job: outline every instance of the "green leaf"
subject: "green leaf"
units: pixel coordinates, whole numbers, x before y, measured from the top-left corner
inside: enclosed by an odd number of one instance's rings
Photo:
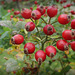
[[[1,39],[2,39],[7,36],[7,35],[9,31],[7,31],[3,34],[2,35],[0,38]]]

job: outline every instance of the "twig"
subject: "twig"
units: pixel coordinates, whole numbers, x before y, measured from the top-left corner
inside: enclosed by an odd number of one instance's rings
[[[44,22],[46,24],[48,23],[41,17],[41,18]]]

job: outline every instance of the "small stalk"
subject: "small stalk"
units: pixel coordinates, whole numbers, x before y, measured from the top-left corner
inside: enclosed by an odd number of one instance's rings
[[[41,18],[44,22],[46,24],[48,23],[41,17]]]

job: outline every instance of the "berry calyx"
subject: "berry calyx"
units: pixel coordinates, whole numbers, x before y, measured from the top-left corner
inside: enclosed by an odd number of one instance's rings
[[[23,43],[24,39],[24,37],[22,35],[18,34],[17,34],[11,38],[11,43],[14,44],[19,44]]]
[[[53,46],[49,46],[47,47],[46,47],[45,51],[47,55],[48,56],[52,58],[56,55],[56,48]]]
[[[62,40],[58,40],[56,44],[57,48],[62,51],[68,50],[68,45],[67,41],[60,39]]]
[[[34,12],[33,10],[31,15],[34,20],[37,20],[41,18],[41,14],[38,10],[34,10]]]
[[[44,51],[40,50],[38,50],[35,54],[35,58],[37,62],[38,60],[39,65],[40,64],[45,61],[46,57],[46,53]]]
[[[58,11],[57,8],[56,8],[53,6],[49,6],[47,9],[47,13],[49,17],[53,17],[56,16]]]
[[[38,10],[41,14],[41,15],[45,14],[46,10],[44,6],[38,6],[36,10]]]
[[[30,19],[31,17],[31,15],[32,11],[28,9],[24,8],[23,8],[21,12],[22,17],[26,19]]]
[[[33,31],[35,28],[35,24],[32,22],[27,22],[25,26],[25,29],[28,31]]]
[[[54,27],[51,25],[50,24],[46,25],[43,29],[43,30],[46,35],[52,35],[55,31]]]
[[[32,43],[26,43],[24,47],[24,53],[27,54],[32,54],[35,50],[35,45]]]
[[[71,22],[71,28],[74,29],[75,29],[75,20],[74,18]]]
[[[71,18],[70,16],[66,14],[63,14],[58,17],[58,22],[63,25],[68,24],[70,22]]]
[[[70,30],[66,30],[62,33],[62,37],[66,40],[72,40],[72,38],[74,35],[74,33]]]
[[[71,47],[74,52],[75,50],[75,41],[71,42]]]

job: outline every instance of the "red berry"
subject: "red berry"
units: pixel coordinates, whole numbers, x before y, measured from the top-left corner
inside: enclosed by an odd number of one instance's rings
[[[12,10],[13,11],[14,11],[13,7]]]
[[[23,43],[24,39],[24,37],[22,35],[18,34],[14,36],[11,38],[11,43],[14,44],[19,44]]]
[[[36,2],[35,0],[34,4],[38,4],[37,0]]]
[[[59,23],[64,25],[69,23],[71,19],[71,17],[70,16],[66,14],[63,14],[58,17],[58,21]]]
[[[8,10],[8,14],[9,13],[12,11]]]
[[[28,9],[24,8],[23,8],[21,12],[22,17],[26,19],[30,19],[31,17],[31,13],[32,11]]]
[[[73,35],[71,30],[66,30],[62,33],[62,37],[66,40],[72,40],[72,38],[74,35],[74,33]]]
[[[59,0],[56,0],[56,2],[59,2]]]
[[[35,58],[38,62],[42,62],[45,61],[46,57],[46,53],[44,51],[40,50],[38,50],[35,54]]]
[[[61,4],[63,4],[63,1],[60,1]]]
[[[23,19],[20,19],[20,21],[23,21]]]
[[[47,55],[48,56],[52,58],[53,57],[56,55],[56,48],[53,46],[50,46],[46,47],[45,51]]]
[[[67,41],[60,39],[62,40],[58,40],[56,44],[57,48],[62,51],[68,50],[68,45]]]
[[[75,20],[74,18],[71,22],[71,28],[74,29],[75,29]]]
[[[38,6],[36,10],[38,10],[41,14],[41,15],[45,14],[46,10],[44,6]]]
[[[65,5],[68,7],[69,7],[72,5],[70,4]]]
[[[47,9],[47,13],[49,17],[53,17],[56,16],[58,11],[57,8],[56,8],[53,6],[49,6]]]
[[[10,18],[13,18],[13,15],[11,15]]]
[[[71,47],[74,52],[75,50],[75,41],[71,42]]]
[[[33,7],[30,7],[31,10],[33,10]]]
[[[28,31],[33,31],[35,28],[35,24],[32,22],[27,22],[25,26],[25,29]]]
[[[75,14],[74,10],[69,11],[72,12],[70,13],[74,15]]]
[[[35,50],[35,45],[32,43],[26,43],[24,47],[24,53],[27,54],[32,54]]]
[[[46,35],[52,35],[55,31],[54,27],[51,25],[50,24],[46,25],[43,29],[43,30]]]
[[[41,18],[41,14],[38,10],[34,10],[33,12],[32,10],[32,18],[35,20],[37,20]]]
[[[66,5],[62,7],[64,8],[68,7],[66,6]]]
[[[15,10],[14,15],[16,15],[20,14],[20,11],[16,11]]]

